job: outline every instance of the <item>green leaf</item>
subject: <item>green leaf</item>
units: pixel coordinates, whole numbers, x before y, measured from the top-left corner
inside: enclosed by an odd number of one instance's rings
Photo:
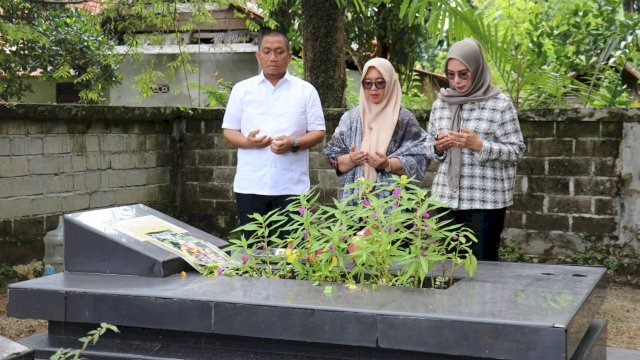
[[[323,292],[326,295],[332,295],[332,293],[333,287],[331,286],[325,286]]]

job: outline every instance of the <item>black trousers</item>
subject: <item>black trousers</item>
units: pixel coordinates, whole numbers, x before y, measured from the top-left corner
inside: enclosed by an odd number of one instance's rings
[[[292,202],[295,195],[279,195],[275,196],[251,194],[235,193],[237,206],[239,214],[240,225],[244,225],[254,220],[248,216],[255,213],[262,215],[265,215],[272,210],[277,209],[285,208],[288,204]],[[252,231],[242,231],[246,239],[250,238]],[[281,234],[284,236],[287,234]]]
[[[479,209],[465,210],[442,209],[442,211],[450,210],[442,219],[451,219],[454,223],[461,224],[471,229],[479,242],[473,244],[472,249],[473,253],[478,260],[499,261],[499,250],[501,234],[504,228],[504,223],[506,212],[506,208],[498,209],[483,210]]]

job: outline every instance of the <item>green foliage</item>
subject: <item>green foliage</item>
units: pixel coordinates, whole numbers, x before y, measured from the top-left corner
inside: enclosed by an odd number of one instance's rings
[[[20,281],[27,280],[26,276],[17,272],[12,266],[5,264],[0,264],[0,288],[3,288],[9,284]]]
[[[182,1],[148,0],[140,0],[132,2],[123,2],[119,1],[107,2],[101,15],[105,20],[105,32],[118,40],[128,48],[124,60],[138,65],[141,58],[141,48],[146,45],[160,45],[172,38],[173,42],[178,46],[179,50],[177,55],[164,63],[153,60],[143,67],[136,68],[141,72],[135,78],[136,86],[142,98],[146,98],[152,94],[152,90],[161,80],[171,83],[179,76],[187,78],[189,74],[197,73],[199,69],[191,60],[191,54],[186,51],[183,34],[198,31],[202,24],[209,24],[215,21],[209,10],[211,5],[227,6],[231,1],[226,0],[207,1],[203,0]],[[190,17],[185,17],[181,12],[186,9],[192,12]],[[188,83],[186,91],[190,95],[192,91],[193,83]],[[175,92],[180,90],[174,86]]]
[[[518,244],[514,241],[505,240],[501,242],[499,250],[499,257],[500,261],[511,262],[524,262],[529,263],[533,262],[533,258],[531,256],[523,254]]]
[[[408,81],[404,87],[402,97],[402,103],[407,109],[420,110],[430,109],[432,104],[435,99],[435,95],[431,90],[429,82],[421,83],[419,74],[413,73],[412,78]]]
[[[291,62],[288,67],[288,71],[295,76],[300,78],[304,78],[304,62],[302,58],[294,56]]]
[[[350,286],[355,284],[394,285],[421,287],[429,278],[432,287],[451,285],[457,268],[462,266],[472,276],[478,264],[470,249],[471,243],[477,241],[470,230],[443,220],[435,212],[441,205],[428,195],[427,191],[403,176],[395,176],[390,184],[374,183],[361,179],[347,187],[357,189],[351,197],[343,201],[334,200],[333,206],[322,205],[318,203],[319,194],[314,191],[299,196],[285,209],[271,212],[264,216],[254,214],[252,222],[235,230],[252,232],[251,237],[232,240],[229,250],[240,265],[223,269],[210,269],[209,273],[222,272],[227,275],[240,275],[279,278],[292,278],[317,282],[326,281],[346,283]]]
[[[351,59],[361,71],[366,61],[374,57],[382,57],[388,59],[394,66],[398,73],[402,83],[410,83],[412,78],[412,70],[416,62],[426,50],[428,35],[427,29],[419,24],[409,24],[406,18],[400,18],[400,4],[396,1],[364,0],[359,4],[349,3],[345,8],[345,31],[346,39],[345,44],[346,50],[350,55]]]
[[[97,329],[89,331],[85,337],[78,339],[82,344],[81,348],[76,350],[70,349],[60,349],[50,357],[50,360],[58,360],[71,359],[76,360],[80,359],[81,352],[87,348],[90,343],[94,345],[97,343],[101,336],[105,334],[107,330],[110,330],[117,333],[120,332],[116,326],[105,323],[101,323]]]
[[[22,79],[39,70],[41,79],[61,80],[72,79],[79,90],[81,101],[85,103],[97,103],[103,100],[105,89],[121,80],[117,72],[119,58],[114,52],[114,44],[104,36],[100,27],[100,18],[92,15],[82,9],[57,4],[47,4],[23,0],[0,0],[0,44],[7,44],[0,53],[0,72],[5,77],[0,84],[0,98],[20,98],[30,89]]]
[[[603,265],[608,269],[611,274],[617,272],[625,261],[625,258],[637,258],[637,255],[629,248],[615,244],[600,243],[598,244],[589,244],[585,250],[574,253],[571,257],[571,262],[580,265]]]
[[[482,45],[494,71],[494,78],[512,98],[518,107],[559,107],[576,106],[576,98],[583,104],[594,106],[629,106],[631,103],[619,78],[624,64],[638,58],[640,15],[623,12],[620,2],[616,0],[556,0],[552,1],[540,0],[533,1],[515,0],[455,0],[451,1],[429,0],[402,0],[400,15],[408,17],[409,22],[425,23],[436,44],[450,43],[468,36],[476,38]]]
[[[233,83],[224,80],[223,78],[219,77],[219,73],[215,72],[214,75],[216,86],[198,84],[194,83],[190,83],[189,85],[197,89],[203,90],[205,93],[209,102],[208,107],[213,108],[225,108],[227,104],[229,99],[230,93],[233,87]]]
[[[435,99],[436,94],[430,90],[430,85],[427,83],[421,83],[419,75],[414,73],[410,81],[403,86],[402,103],[407,109],[420,110],[430,109],[432,104]],[[345,90],[345,102],[347,108],[353,108],[359,104],[359,93],[360,87],[354,87],[349,84]]]

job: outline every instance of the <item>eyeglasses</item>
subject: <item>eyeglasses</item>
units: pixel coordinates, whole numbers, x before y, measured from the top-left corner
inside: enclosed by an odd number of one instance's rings
[[[369,90],[374,86],[374,84],[377,89],[384,89],[386,85],[386,81],[383,79],[379,79],[375,81],[365,80],[364,79],[361,83],[364,89]]]
[[[452,81],[455,80],[456,75],[460,80],[464,81],[469,79],[470,77],[470,70],[463,70],[458,72],[452,71],[447,71],[446,77],[447,75],[448,80]]]

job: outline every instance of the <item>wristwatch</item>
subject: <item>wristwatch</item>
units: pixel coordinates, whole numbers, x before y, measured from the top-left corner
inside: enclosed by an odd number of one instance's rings
[[[296,152],[300,149],[300,143],[298,139],[294,139],[290,151],[295,153]]]

